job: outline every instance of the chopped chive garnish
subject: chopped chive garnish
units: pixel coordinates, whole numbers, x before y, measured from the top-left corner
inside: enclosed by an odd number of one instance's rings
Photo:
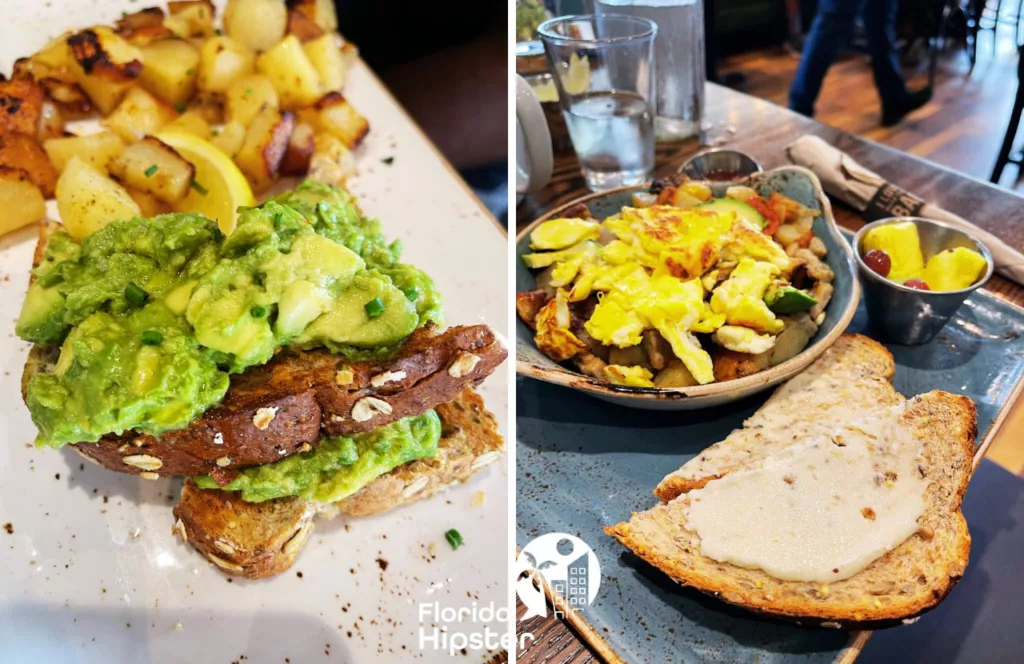
[[[154,164],[147,168],[144,172],[146,177],[150,177],[155,174],[158,170],[158,166]]]
[[[186,74],[190,76],[194,75],[196,72],[195,68],[191,68],[191,67],[186,70]]]
[[[201,195],[205,196],[209,193],[208,190],[199,183],[197,181],[193,180],[191,184],[191,188]]]
[[[161,345],[163,338],[162,333],[156,330],[144,330],[141,335],[141,340],[143,344],[151,346]]]
[[[133,282],[129,282],[124,290],[124,296],[127,301],[134,306],[139,307],[143,306],[148,299],[148,293]]]
[[[385,306],[380,297],[376,297],[365,304],[365,310],[368,317],[372,319],[380,316],[385,311]]]
[[[175,106],[175,110],[179,113],[183,113],[187,110],[187,105],[183,103],[182,103]]]
[[[216,28],[218,29],[215,29],[215,35],[218,36],[222,36],[223,34],[222,30],[220,28]]]
[[[274,217],[273,217],[275,225],[280,225],[282,221],[283,217],[283,213],[278,212],[280,213],[275,213]]]
[[[395,159],[393,156],[389,156],[381,159],[381,162],[386,165],[392,165]]]
[[[261,318],[265,316],[267,312],[265,307],[257,306],[252,307],[250,312],[253,317],[257,318]]]
[[[244,95],[245,97],[249,97],[253,95],[254,91],[254,89],[250,88],[246,90]]]
[[[403,289],[403,292],[409,301],[415,301],[419,296],[419,291],[416,286],[412,286],[406,289]]]
[[[450,529],[445,534],[445,538],[453,549],[454,550],[463,545],[463,538],[457,529]]]

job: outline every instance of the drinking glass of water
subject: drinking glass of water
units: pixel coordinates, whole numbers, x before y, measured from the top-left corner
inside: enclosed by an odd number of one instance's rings
[[[654,166],[654,78],[653,45],[658,26],[644,18],[609,14],[600,16],[565,16],[546,21],[538,28],[559,94],[560,103],[572,143],[580,161],[587,186],[596,191],[641,184],[651,177]]]

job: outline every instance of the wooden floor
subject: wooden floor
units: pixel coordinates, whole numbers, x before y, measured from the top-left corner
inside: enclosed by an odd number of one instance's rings
[[[991,32],[982,34],[978,62],[971,74],[964,51],[952,51],[940,57],[933,100],[893,128],[879,126],[880,104],[873,82],[869,61],[866,56],[846,55],[830,69],[817,103],[815,118],[822,122],[897,148],[987,181],[1003,138],[1016,91],[1017,54],[1010,27],[1001,29],[993,57]],[[797,56],[781,48],[731,58],[722,63],[721,72],[742,72],[747,76],[742,91],[781,105],[787,105],[789,88],[799,61]],[[1014,410],[990,448],[988,457],[1017,475],[1024,476],[1024,404],[1022,400]],[[1011,165],[1005,170],[1000,184],[1024,193],[1024,180],[1019,180],[1016,168]],[[926,84],[926,71],[923,67],[918,71],[907,69],[908,87],[915,89]]]

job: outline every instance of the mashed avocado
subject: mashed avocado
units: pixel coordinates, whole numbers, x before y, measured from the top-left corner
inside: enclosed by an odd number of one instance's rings
[[[222,400],[229,382],[228,375],[268,361],[278,347],[309,348],[323,346],[352,359],[387,356],[419,325],[440,320],[440,302],[433,283],[422,271],[399,262],[400,246],[386,244],[376,221],[363,219],[347,194],[322,185],[302,184],[294,192],[241,212],[235,233],[225,238],[214,223],[196,214],[176,214],[114,222],[77,244],[62,230],[51,237],[18,321],[17,332],[22,339],[44,345],[63,344],[55,372],[35,376],[28,385],[28,405],[39,432],[37,443],[58,447],[67,443],[95,441],[106,434],[134,430],[155,435],[187,426],[193,419]]]
[[[435,454],[441,434],[441,421],[433,410],[424,414],[399,420],[370,432],[349,437],[331,437],[322,439],[319,447],[313,451],[288,457],[274,463],[242,470],[239,477],[221,488],[208,475],[194,478],[200,488],[241,491],[243,501],[258,502],[285,496],[298,496],[323,503],[336,502],[354,493],[377,477],[405,463]]]

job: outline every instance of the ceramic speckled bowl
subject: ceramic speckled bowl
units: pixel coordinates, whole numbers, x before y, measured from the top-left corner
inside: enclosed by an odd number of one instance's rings
[[[802,370],[823,353],[849,325],[857,309],[861,293],[855,266],[855,257],[834,221],[830,204],[816,176],[806,168],[787,166],[757,174],[737,183],[710,183],[715,195],[721,196],[730,184],[747,184],[763,195],[777,192],[821,212],[814,222],[813,232],[823,240],[828,250],[826,262],[835,273],[834,295],[826,310],[826,319],[806,349],[795,357],[777,366],[744,378],[700,386],[667,389],[618,386],[583,374],[548,358],[534,344],[532,332],[521,320],[517,320],[516,331],[517,372],[522,375],[583,391],[598,398],[635,408],[665,410],[688,410],[723,404],[745,397],[783,382]],[[631,195],[646,186],[624,188],[585,196],[553,210],[533,223],[517,236],[516,257],[529,253],[529,233],[541,222],[557,217],[572,204],[585,203],[595,217],[603,219],[616,213],[624,206],[631,205]],[[535,287],[534,275],[520,260],[516,260],[516,292],[528,291]]]

